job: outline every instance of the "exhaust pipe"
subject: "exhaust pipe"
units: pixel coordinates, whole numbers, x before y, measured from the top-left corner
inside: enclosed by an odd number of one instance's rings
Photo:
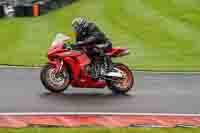
[[[112,71],[105,74],[105,76],[110,77],[123,78],[123,75],[121,74],[121,70],[120,70],[116,68],[114,68],[115,72]]]

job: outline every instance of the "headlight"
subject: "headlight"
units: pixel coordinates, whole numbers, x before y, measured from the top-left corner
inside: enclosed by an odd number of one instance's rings
[[[59,42],[53,42],[51,45],[51,47],[53,47],[59,44],[57,43]]]

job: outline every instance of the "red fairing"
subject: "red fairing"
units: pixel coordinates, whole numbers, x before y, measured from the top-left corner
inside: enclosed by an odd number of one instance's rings
[[[96,81],[92,80],[91,76],[86,74],[84,68],[85,70],[85,66],[91,63],[91,61],[88,57],[84,52],[75,50],[71,50],[63,49],[63,45],[61,44],[59,44],[49,49],[48,54],[49,62],[47,63],[54,65],[56,70],[57,71],[58,71],[61,65],[60,59],[63,59],[64,63],[68,65],[69,65],[71,72],[72,80],[71,84],[73,87],[88,88],[104,88],[106,85],[107,84],[103,81]]]
[[[86,80],[76,81],[72,81],[71,85],[74,87],[85,88],[103,88],[107,85],[105,81],[96,81],[89,79],[84,79]]]
[[[77,63],[77,61],[69,57],[65,57],[64,60],[66,63],[67,64],[68,64],[71,70],[72,75],[72,79],[76,81],[80,79],[80,73],[81,71],[80,64]]]
[[[55,54],[62,53],[66,51],[67,51],[67,49],[63,49],[63,45],[65,44],[62,43],[60,43],[56,45],[49,48],[48,53],[48,58],[51,58],[51,56],[55,56]]]
[[[53,56],[57,56],[55,55],[60,56],[65,56],[62,54],[68,50],[63,49],[55,48],[57,49],[50,50],[48,53],[48,57],[51,58]]]
[[[81,54],[81,55],[76,57],[76,59],[82,68],[83,67],[86,65],[87,65],[91,63],[91,61],[85,53]]]
[[[85,53],[81,54],[80,56],[76,56],[76,60],[79,65],[74,67],[73,67],[75,71],[74,73],[76,73],[80,72],[80,79],[76,80],[78,79],[73,80],[71,84],[73,87],[88,88],[104,88],[106,85],[107,84],[103,81],[96,81],[92,80],[91,76],[86,74],[84,69],[87,64],[88,66],[91,62],[91,61]]]
[[[71,51],[65,52],[64,62],[65,61],[68,65],[69,63],[72,73],[73,80],[77,80],[76,81],[81,79],[81,72],[82,66],[84,69],[84,65],[86,65],[90,63],[90,61],[88,57],[84,55],[86,54],[83,53],[78,51],[72,50]],[[83,58],[84,57],[86,58]]]

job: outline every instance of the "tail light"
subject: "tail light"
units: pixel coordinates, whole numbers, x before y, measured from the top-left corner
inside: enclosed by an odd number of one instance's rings
[[[120,56],[124,56],[129,54],[129,50],[127,49],[125,50],[118,55]]]

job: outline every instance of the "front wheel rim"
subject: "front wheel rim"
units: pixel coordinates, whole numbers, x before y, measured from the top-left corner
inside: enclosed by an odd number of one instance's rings
[[[66,72],[67,71],[62,70],[64,71],[60,71],[62,72],[58,74],[57,75],[54,68],[50,68],[47,72],[46,77],[48,84],[54,88],[56,90],[62,90],[65,86],[67,83],[68,85],[69,79],[67,79],[68,75]]]

